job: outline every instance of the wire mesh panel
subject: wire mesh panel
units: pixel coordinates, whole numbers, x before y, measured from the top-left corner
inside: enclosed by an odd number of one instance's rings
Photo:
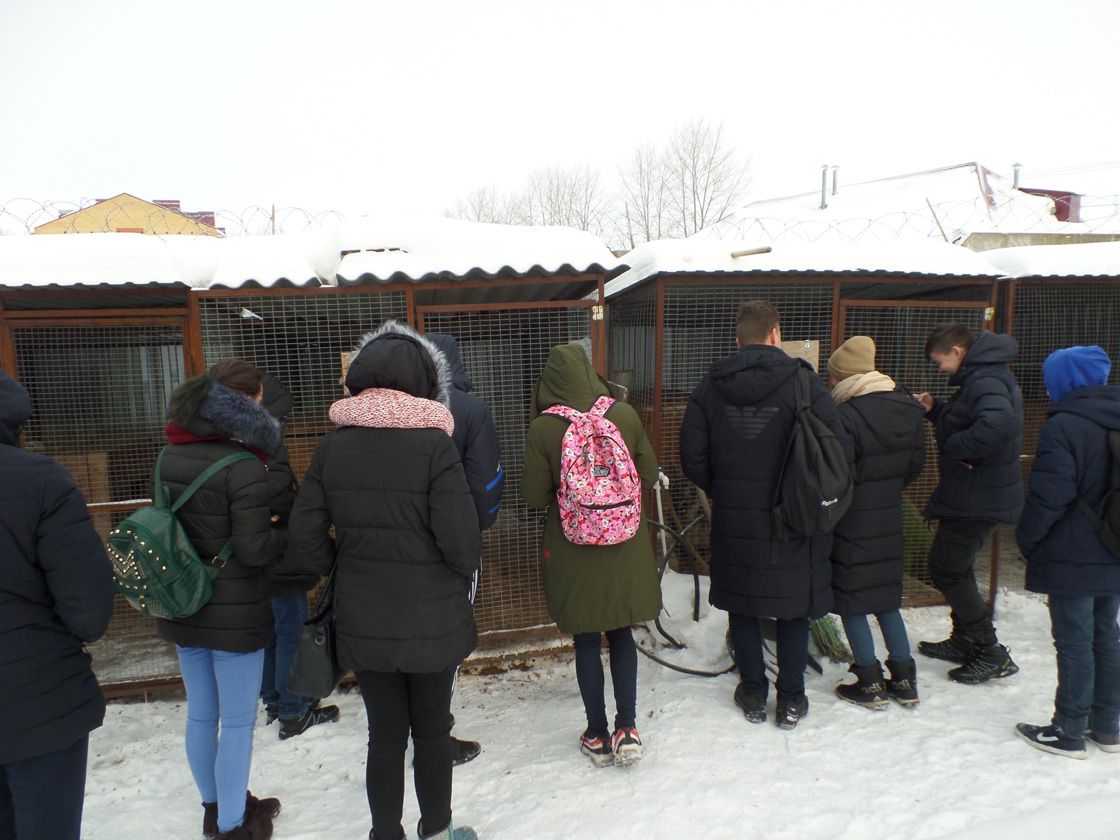
[[[173,320],[143,324],[35,326],[11,325],[19,377],[33,399],[34,413],[24,429],[25,448],[46,454],[66,465],[90,506],[94,524],[102,538],[132,509],[151,497],[151,468],[164,441],[163,426],[169,394],[185,378],[181,321]],[[153,622],[143,618],[118,597],[106,637],[90,647],[96,674],[103,685],[157,678],[177,674],[177,663],[171,647],[155,638]]]
[[[511,308],[482,311],[420,311],[425,333],[445,333],[455,337],[474,385],[474,393],[489,405],[497,428],[506,477],[502,508],[497,521],[485,534],[482,582],[475,613],[481,631],[520,629],[551,623],[542,589],[538,556],[544,516],[526,506],[520,494],[525,440],[532,391],[554,344],[579,343],[591,354],[591,323],[589,307],[553,308]]]
[[[942,400],[953,393],[948,381],[924,355],[926,339],[936,325],[957,320],[975,333],[984,328],[987,302],[979,302],[968,308],[949,308],[928,304],[883,307],[863,305],[858,301],[847,301],[842,304],[843,340],[855,335],[869,335],[876,343],[876,366],[911,393],[928,392]],[[904,493],[902,507],[905,545],[904,562],[904,598],[909,604],[942,603],[941,595],[931,586],[927,563],[929,547],[932,543],[932,532],[923,520],[922,513],[938,480],[936,443],[931,425],[926,423],[927,445],[927,462],[922,474]],[[990,569],[990,550],[984,550],[978,558],[976,574],[982,591],[987,591]]]
[[[608,343],[609,348],[608,379],[626,388],[628,401],[638,413],[647,431],[651,429],[655,387],[656,305],[656,289],[651,285],[635,293],[620,298],[610,304]]]
[[[285,424],[285,436],[294,475],[301,478],[321,437],[332,428],[327,413],[331,403],[343,396],[341,383],[341,355],[352,350],[365,333],[373,330],[389,319],[406,320],[407,314],[403,291],[270,296],[204,297],[199,302],[205,361],[208,366],[227,358],[242,358],[279,378],[292,393],[293,406]]]
[[[735,352],[735,322],[737,307],[746,300],[766,299],[779,311],[783,341],[816,342],[822,355],[817,369],[822,368],[831,343],[834,283],[791,281],[756,283],[730,281],[706,283],[669,283],[665,288],[663,350],[663,387],[660,406],[660,455],[662,466],[670,477],[673,506],[684,524],[699,514],[700,508],[695,488],[685,479],[680,469],[679,434],[689,394],[704,377],[713,362]],[[707,558],[707,535],[694,528],[696,547],[702,558]]]

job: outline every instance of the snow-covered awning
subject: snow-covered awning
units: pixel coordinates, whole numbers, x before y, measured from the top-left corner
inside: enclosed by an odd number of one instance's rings
[[[131,233],[94,233],[86,234],[31,235],[0,237],[0,287],[121,287],[154,286],[191,288],[196,289],[322,285],[322,278],[331,278],[339,257],[320,235],[306,233],[228,238],[188,235],[155,236]]]
[[[951,278],[972,277],[998,278],[1003,274],[980,254],[959,246],[937,241],[873,242],[845,244],[774,244],[767,253],[758,253],[759,243],[689,238],[685,240],[661,240],[640,245],[622,257],[631,268],[607,284],[605,291],[608,298],[635,287],[658,274],[688,275],[801,274],[856,274]]]
[[[1041,277],[1081,278],[1098,277],[1120,278],[1120,241],[1095,243],[1025,246],[991,250],[983,252],[985,258],[1005,275],[1012,278]]]
[[[593,274],[615,275],[626,269],[597,237],[587,232],[560,226],[520,226],[481,223],[445,218],[419,221],[378,219],[367,217],[343,223],[338,232],[338,243],[344,255],[337,271],[339,284],[446,281],[505,279]]]

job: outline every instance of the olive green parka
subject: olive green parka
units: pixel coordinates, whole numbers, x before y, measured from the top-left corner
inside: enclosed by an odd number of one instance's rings
[[[661,595],[650,531],[644,527],[628,542],[611,546],[589,546],[572,544],[564,537],[555,500],[561,472],[561,443],[569,423],[561,417],[539,413],[554,405],[565,405],[586,413],[598,397],[609,394],[605,385],[593,369],[584,349],[577,345],[554,346],[534,392],[525,449],[522,495],[529,507],[548,508],[541,548],[542,575],[548,608],[560,631],[571,634],[611,630],[655,619],[661,608]],[[644,488],[653,488],[658,476],[657,462],[649,440],[634,409],[626,403],[615,402],[605,416],[617,426],[631,454]]]

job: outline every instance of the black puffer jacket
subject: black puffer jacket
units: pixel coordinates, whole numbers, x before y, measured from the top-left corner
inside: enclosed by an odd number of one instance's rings
[[[449,406],[455,422],[453,439],[460,456],[475,505],[480,529],[485,531],[494,523],[499,513],[504,485],[504,471],[501,465],[498,433],[488,405],[472,393],[472,382],[465,368],[457,342],[451,335],[427,334],[427,338],[443,353],[448,362],[452,378]]]
[[[106,632],[112,610],[114,594],[111,565],[88,514],[85,501],[65,468],[48,458],[19,449],[19,429],[31,414],[31,400],[22,386],[0,370],[0,526],[0,765],[35,757],[67,747],[102,724],[105,704],[82,643],[94,642]]]
[[[949,385],[959,386],[959,390],[949,401],[937,402],[927,418],[935,424],[939,451],[940,480],[924,513],[928,519],[982,519],[1014,524],[1018,522],[1024,499],[1020,459],[1023,447],[1024,416],[1021,392],[1008,366],[1017,353],[1017,341],[1011,336],[983,332],[968,351],[961,369],[949,379]]]
[[[790,619],[821,616],[830,610],[832,603],[830,565],[831,535],[789,540],[781,544],[778,560],[773,563],[771,538],[773,501],[796,411],[795,370],[806,363],[791,358],[778,347],[753,345],[713,364],[707,377],[690,396],[680,435],[681,464],[685,475],[711,496],[713,509],[710,601],[715,607],[742,615]],[[835,405],[818,377],[812,376],[811,409],[850,450],[851,443]]]
[[[289,518],[298,492],[298,483],[291,469],[287,447],[282,438],[279,447],[268,460],[268,480],[271,513],[279,518],[273,527],[286,537]],[[273,597],[284,597],[304,594],[313,588],[318,581],[318,576],[308,573],[285,573],[279,565],[272,568],[270,575],[271,593]],[[292,407],[292,395],[285,385],[276,377],[266,372],[263,378],[264,397],[262,403],[268,412],[283,425]]]
[[[284,536],[271,526],[270,492],[264,459],[278,448],[281,438],[279,423],[262,407],[203,376],[185,382],[173,393],[169,409],[168,438],[171,444],[164,450],[161,478],[173,501],[210,465],[228,455],[251,450],[260,458],[236,463],[211,478],[178,512],[178,519],[202,557],[214,557],[232,536],[233,555],[214,580],[213,597],[197,614],[178,620],[156,620],[159,637],[179,645],[232,652],[251,652],[266,646],[272,638],[273,626],[268,577],[270,567],[277,562],[284,550]]]
[[[333,404],[330,418],[340,427],[320,443],[302,484],[291,521],[292,551],[286,561],[325,575],[337,559],[334,603],[339,663],[345,668],[364,671],[433,673],[457,666],[475,647],[477,636],[469,595],[470,579],[479,566],[481,539],[475,508],[451,433],[452,419],[447,404],[451,378],[445,359],[433,345],[406,327],[392,321],[364,340],[348,374],[347,385],[355,396]],[[335,540],[330,539],[329,527],[334,524]]]
[[[903,489],[921,474],[926,454],[922,406],[905,392],[893,391],[854,397],[839,406],[840,415],[854,443],[855,451],[855,485],[851,506],[835,529],[832,556],[833,611],[839,615],[867,615],[887,612],[901,607],[904,545],[901,506]]]

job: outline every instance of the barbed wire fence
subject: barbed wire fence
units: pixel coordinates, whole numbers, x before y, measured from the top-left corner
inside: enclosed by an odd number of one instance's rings
[[[926,239],[939,239],[960,244],[970,233],[1077,234],[1103,239],[1120,238],[1120,194],[1081,196],[1079,223],[1058,222],[1050,201],[1006,201],[994,205],[980,198],[932,202],[871,217],[806,209],[800,216],[768,215],[765,208],[744,207],[728,218],[700,232],[697,237],[786,244],[809,243],[848,243]],[[167,230],[168,209],[145,209],[137,202],[104,202],[104,217],[76,213],[100,203],[92,199],[65,201],[16,198],[0,202],[0,235],[24,235],[52,222],[51,233],[131,231],[162,234],[202,231]],[[292,206],[252,205],[242,209],[176,213],[197,222],[202,217],[216,235],[231,236],[279,234],[311,230],[347,217],[336,210],[314,210]],[[606,245],[622,250],[622,243],[609,241]]]

